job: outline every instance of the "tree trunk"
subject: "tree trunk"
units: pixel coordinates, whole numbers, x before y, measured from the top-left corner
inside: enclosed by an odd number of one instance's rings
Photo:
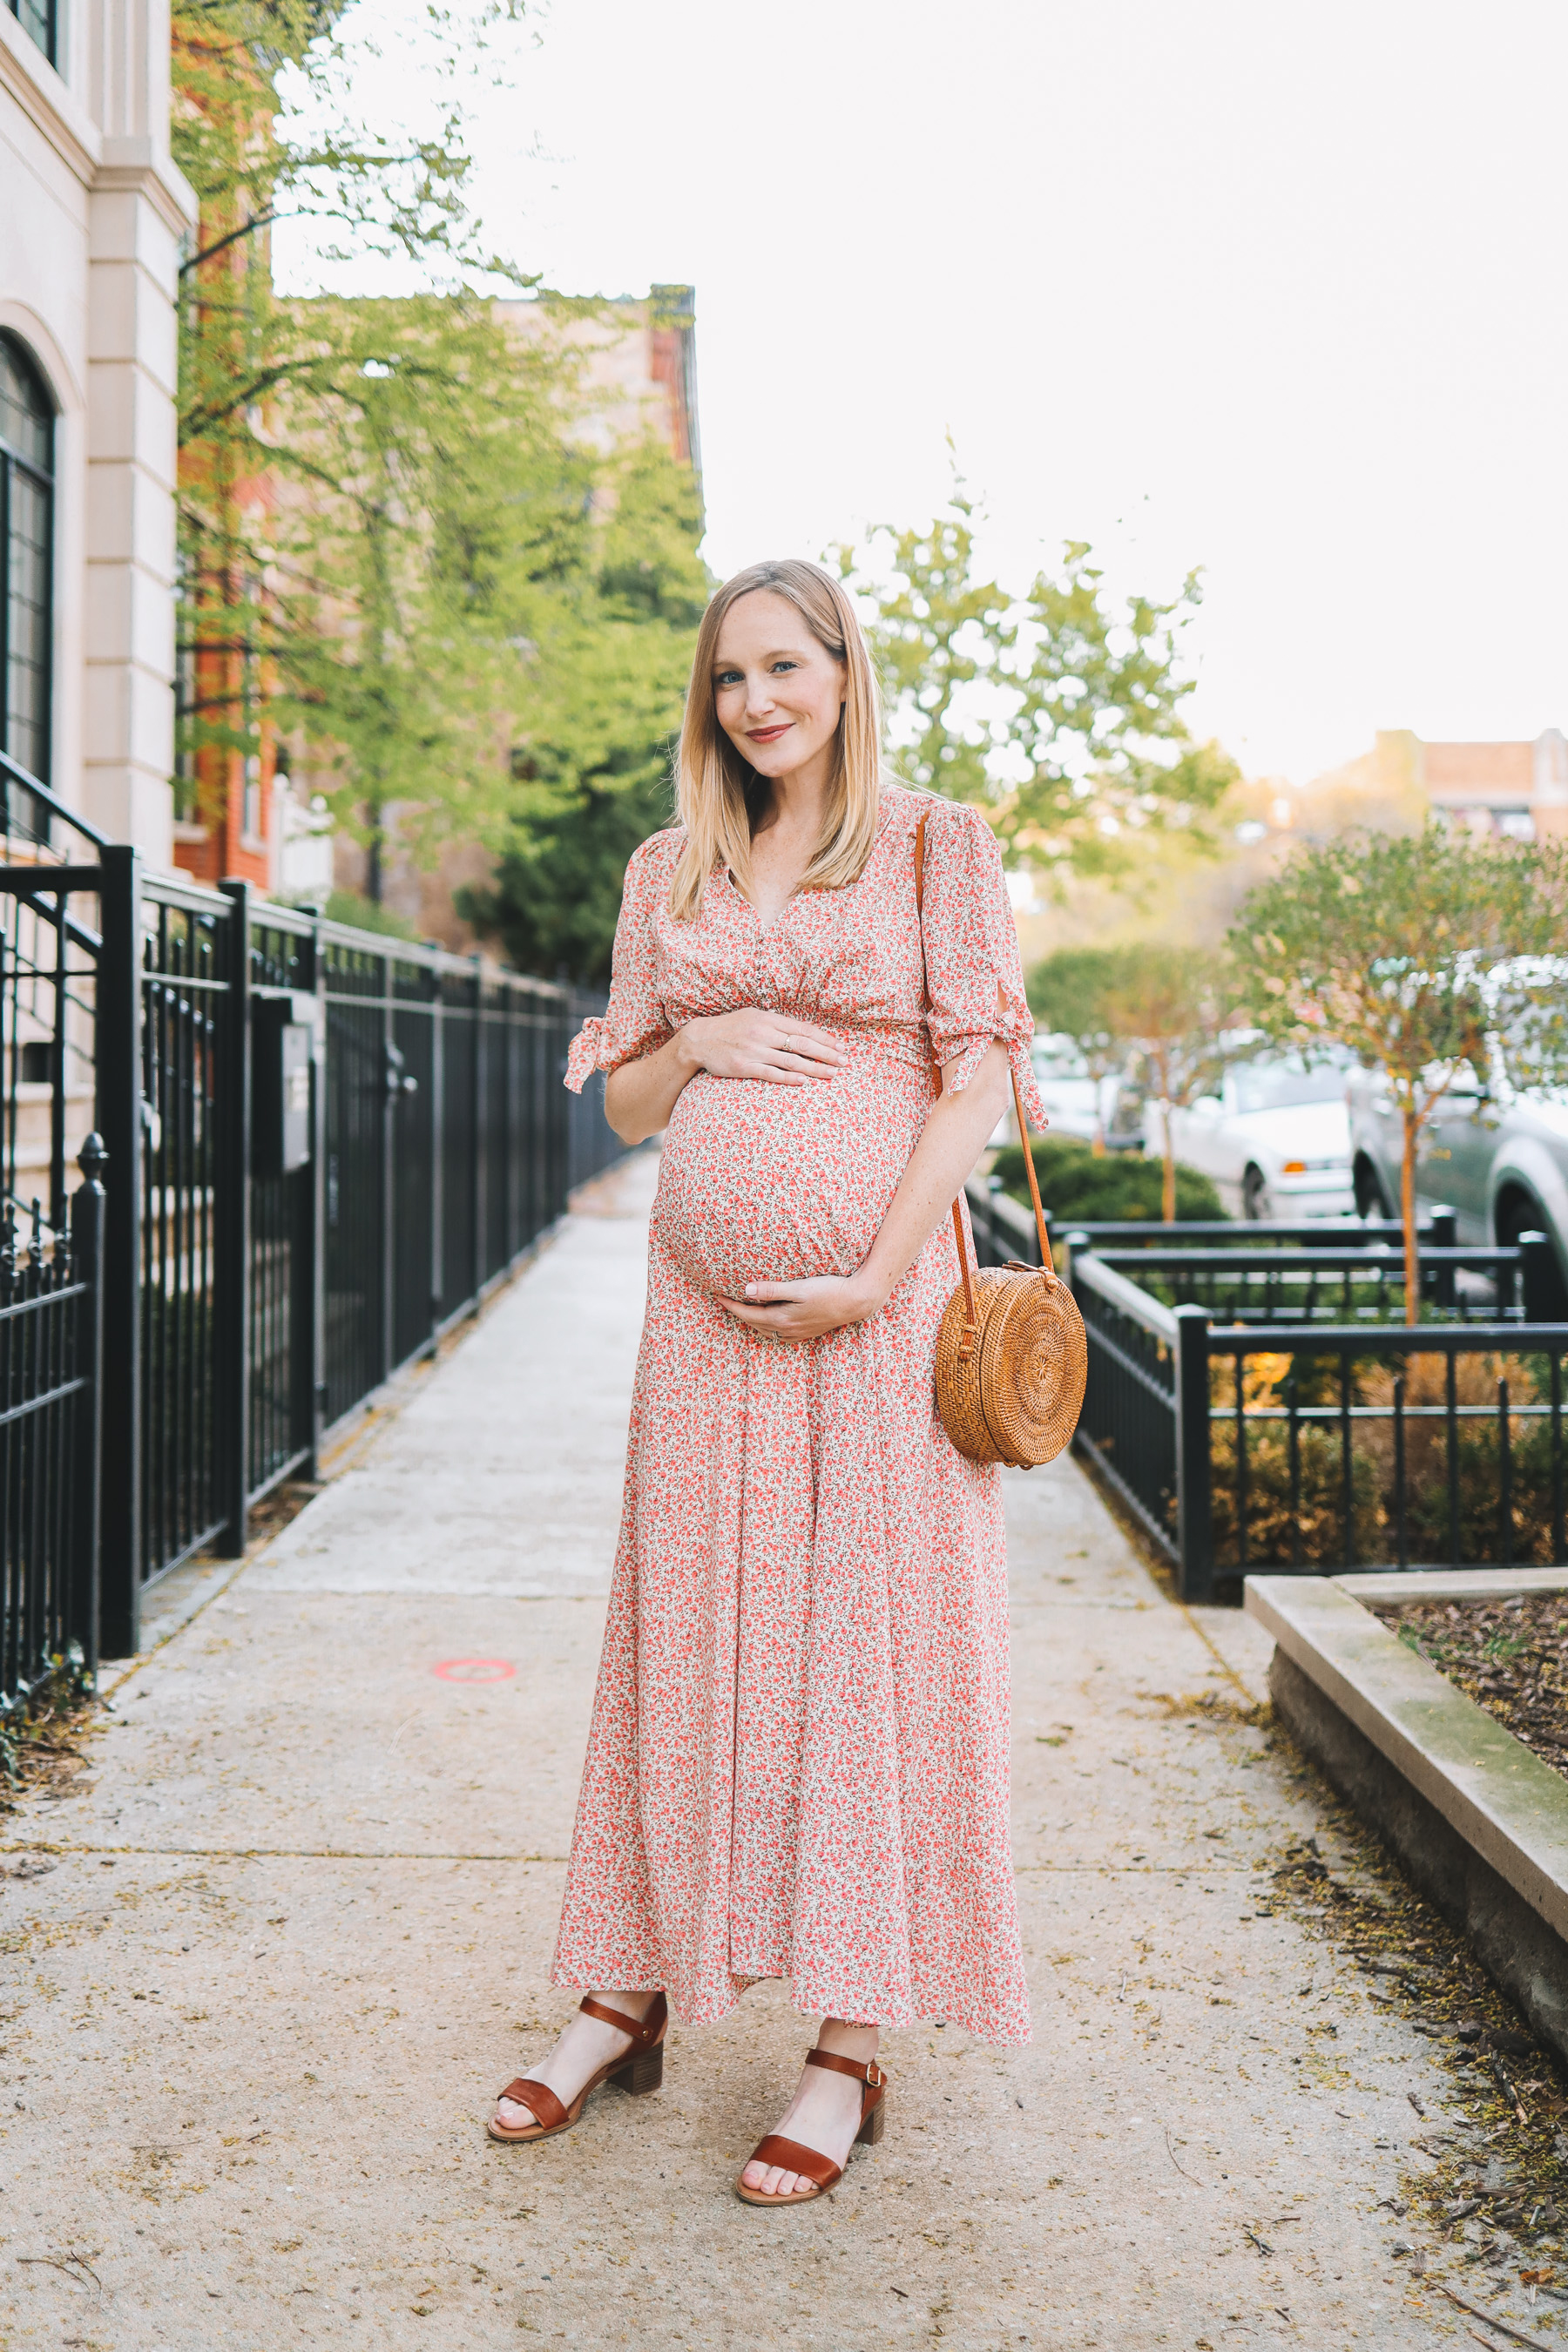
[[[1414,1325],[1421,1321],[1421,1297],[1415,1200],[1415,1171],[1419,1118],[1407,1105],[1403,1112],[1403,1146],[1401,1177],[1401,1215],[1403,1226],[1406,1324]]]
[[[382,900],[384,879],[384,830],[379,807],[372,810],[367,844],[365,884],[365,895],[372,903],[379,906]]]
[[[1170,1104],[1168,1100],[1162,1104],[1162,1118],[1163,1139],[1163,1198],[1162,1215],[1164,1223],[1174,1223],[1176,1213],[1175,1166]]]

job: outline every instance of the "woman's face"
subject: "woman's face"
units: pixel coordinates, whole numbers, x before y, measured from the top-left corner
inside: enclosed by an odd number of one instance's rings
[[[712,674],[716,714],[721,729],[754,770],[769,778],[784,777],[829,754],[840,719],[846,688],[846,668],[814,635],[790,600],[763,589],[741,597],[725,614],[718,637]]]

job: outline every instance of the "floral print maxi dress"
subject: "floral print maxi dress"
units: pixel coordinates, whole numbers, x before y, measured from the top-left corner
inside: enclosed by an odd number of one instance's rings
[[[835,1078],[798,1088],[698,1075],[679,1097],[665,1139],[650,1233],[647,1310],[631,1417],[624,1513],[552,1980],[572,1988],[666,1989],[677,2018],[700,2023],[724,2014],[752,1979],[785,1977],[799,2010],[889,2026],[949,2019],[996,2044],[1026,2042],[1030,2030],[1009,1845],[1007,1620],[1000,1472],[958,1454],[935,1412],[933,1367],[936,1329],[959,1273],[946,1218],[875,1318],[808,1342],[788,1342],[738,1323],[715,1302],[752,1280],[853,1274],[869,1251],[934,1098],[931,1051],[966,1081],[994,1038],[1005,1043],[1032,1118],[1041,1120],[1016,940],[994,836],[973,810],[888,783],[868,866],[853,886],[795,895],[766,927],[722,870],[710,879],[695,922],[675,920],[668,898],[683,835],[665,831],[642,845],[627,869],[608,1011],[573,1044],[568,1086],[654,1051],[689,1019],[760,1006],[827,1029],[849,1056]],[[928,812],[924,918],[929,1024],[914,897],[913,837]]]

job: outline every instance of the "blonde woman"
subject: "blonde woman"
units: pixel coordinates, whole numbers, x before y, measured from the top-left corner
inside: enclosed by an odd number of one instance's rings
[[[621,1535],[552,1979],[591,1994],[551,2053],[501,2094],[491,2134],[531,2141],[569,2127],[600,2083],[656,2089],[668,2014],[694,2026],[723,2017],[752,1980],[777,1977],[822,2024],[792,2100],[736,2183],[751,2205],[804,2204],[837,2183],[855,2141],[879,2138],[886,2105],[879,2031],[949,2019],[992,2043],[1021,2043],[1030,2033],[1009,1847],[1006,1571],[999,1474],[956,1453],[933,1408],[934,1336],[958,1273],[948,1213],[1009,1098],[1009,1061],[1039,1122],[1017,946],[994,837],[973,810],[902,787],[881,773],[875,674],[852,604],[826,571],[795,560],[752,566],[716,593],[699,634],[679,761],[679,825],[645,842],[627,868],[608,1012],[574,1042],[567,1085],[605,1070],[609,1121],[629,1145],[664,1130]],[[912,854],[921,815],[926,819],[923,962]]]

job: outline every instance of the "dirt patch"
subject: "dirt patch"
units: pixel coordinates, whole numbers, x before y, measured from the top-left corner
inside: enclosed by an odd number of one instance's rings
[[[1568,1778],[1568,1592],[1521,1595],[1506,1600],[1432,1601],[1373,1605],[1373,1612],[1405,1642],[1558,1772]]]
[[[83,1689],[76,1674],[66,1671],[35,1693],[27,1712],[12,1717],[0,1729],[0,1813],[15,1812],[26,1798],[55,1801],[75,1792],[90,1759],[82,1743],[101,1722],[100,1705],[95,1695]]]
[[[1175,1695],[1161,1692],[1149,1694],[1149,1703],[1161,1707],[1166,1719],[1196,1718],[1215,1723],[1261,1729],[1270,1728],[1275,1719],[1272,1701],[1255,1703],[1231,1693],[1210,1690],[1194,1694]]]

